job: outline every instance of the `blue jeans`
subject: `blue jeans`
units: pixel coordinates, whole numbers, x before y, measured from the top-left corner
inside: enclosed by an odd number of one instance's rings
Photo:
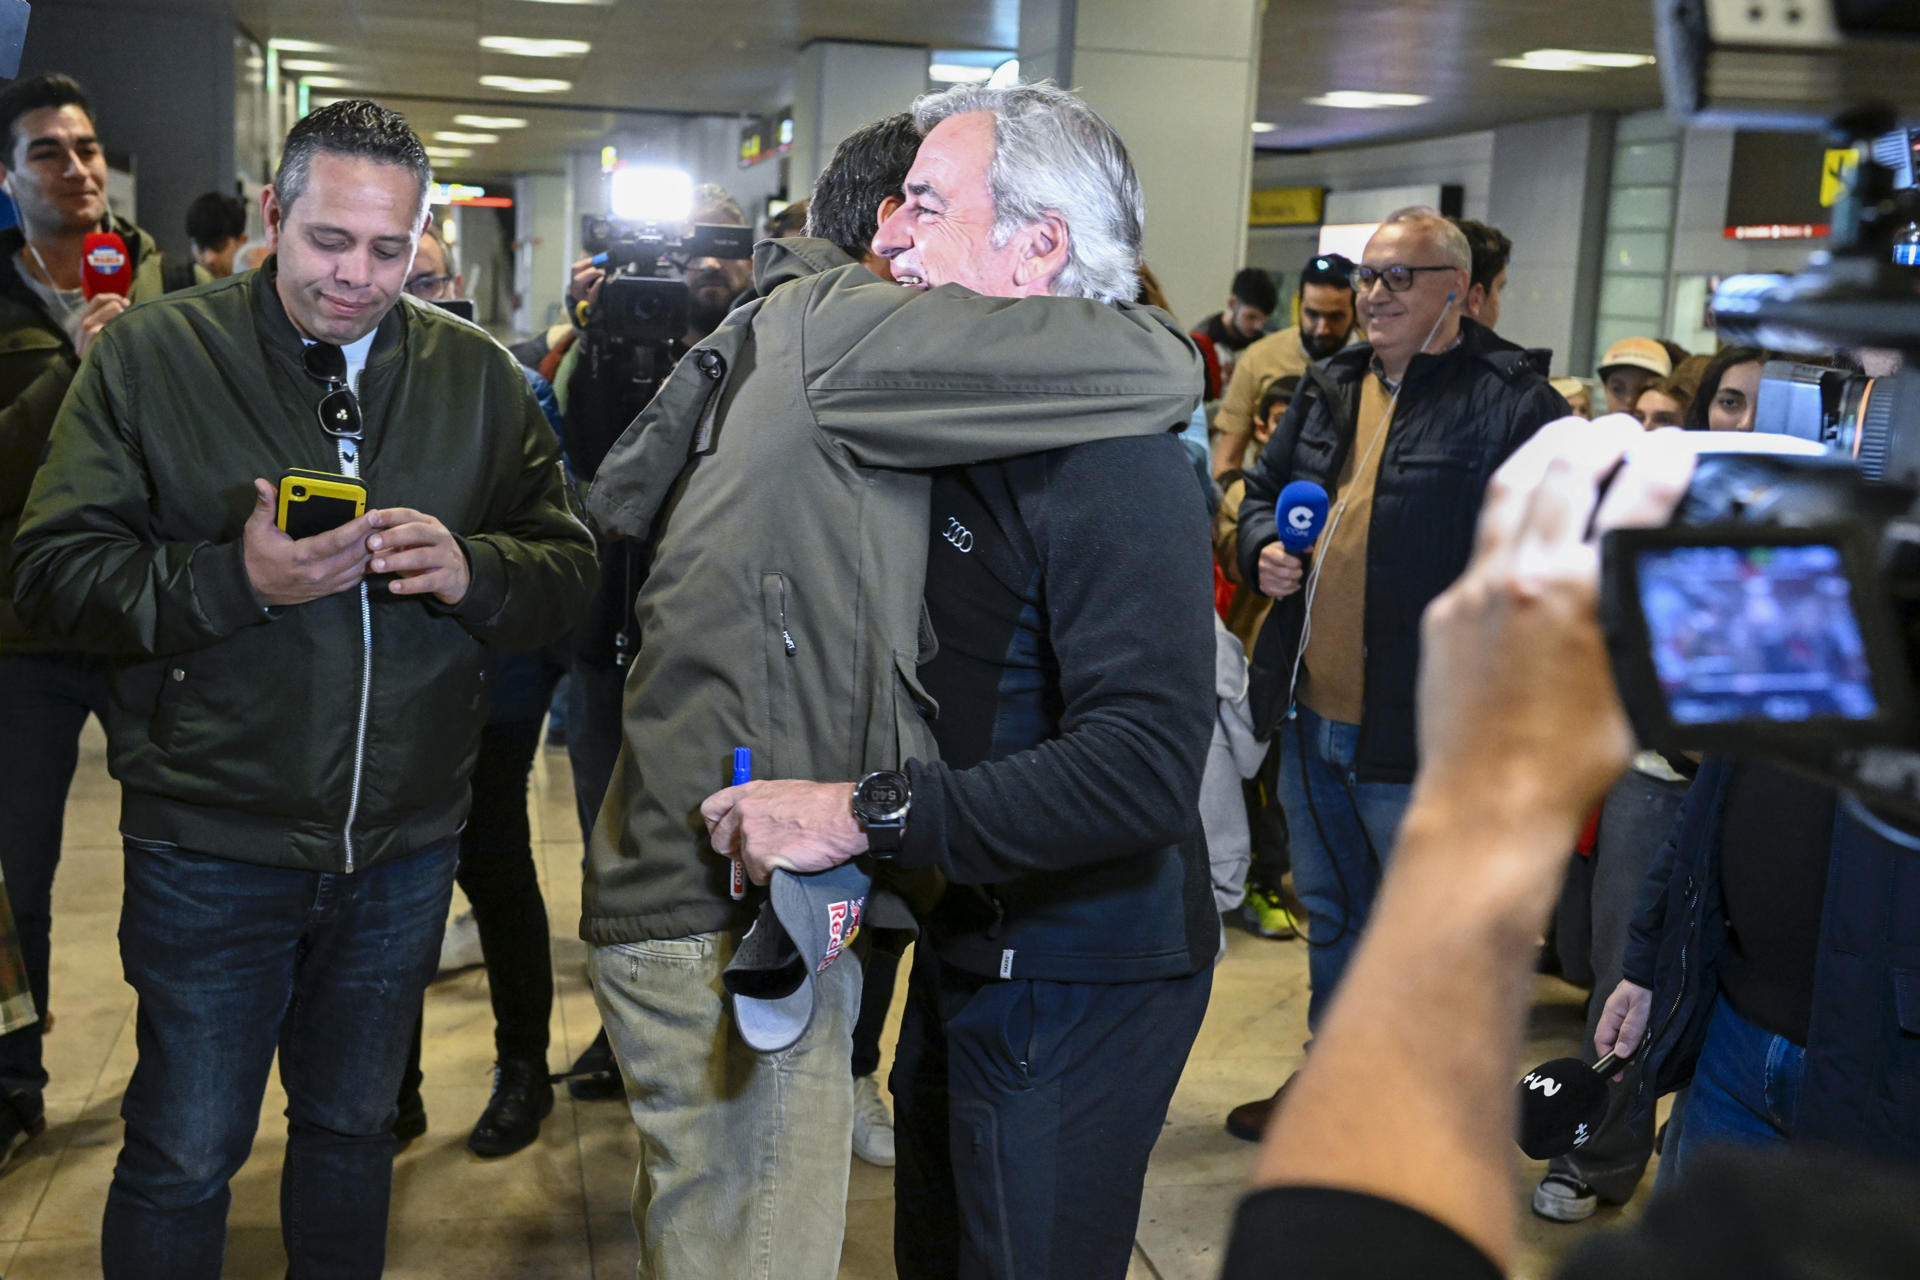
[[[1148,1162],[1207,1007],[1214,973],[1210,965],[1187,977],[1114,984],[990,979],[957,969],[924,942],[916,947],[891,1083],[896,1105],[895,1270],[901,1280],[1121,1280],[1129,1271]]]
[[[102,1249],[105,1280],[213,1280],[221,1274],[231,1179],[248,1157],[276,1049],[288,1102],[288,1141],[281,1182],[282,1230],[291,1278],[310,1280],[378,1277],[383,1269],[392,1172],[395,1099],[425,985],[434,972],[455,869],[457,837],[351,875],[251,865],[128,836],[120,940],[124,974],[137,993],[137,1062],[121,1108],[127,1129],[105,1206]]]
[[[1407,784],[1358,782],[1351,772],[1360,729],[1357,725],[1327,720],[1301,705],[1294,720],[1282,722],[1276,734],[1282,738],[1278,793],[1289,828],[1295,891],[1308,913],[1310,999],[1308,1026],[1316,1029],[1356,948],[1377,892],[1384,864],[1396,840],[1412,789]]]
[[[1792,1138],[1804,1069],[1805,1048],[1742,1019],[1722,994],[1717,998],[1686,1100],[1684,1122],[1671,1127],[1656,1178],[1656,1190],[1664,1193],[1676,1179],[1683,1178],[1690,1158],[1712,1146],[1785,1147]]]

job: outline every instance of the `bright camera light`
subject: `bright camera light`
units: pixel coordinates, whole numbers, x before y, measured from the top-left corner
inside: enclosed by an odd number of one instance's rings
[[[610,177],[610,204],[615,217],[632,222],[684,224],[692,215],[693,185],[691,176],[684,171],[660,167],[626,166],[615,170]]]

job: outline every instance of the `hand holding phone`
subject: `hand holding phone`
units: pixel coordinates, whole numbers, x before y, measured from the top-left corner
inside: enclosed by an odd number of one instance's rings
[[[267,606],[297,605],[357,586],[367,573],[370,556],[365,542],[371,527],[369,515],[359,515],[333,528],[297,539],[278,526],[278,489],[266,479],[255,478],[256,504],[241,533],[243,561],[253,593]]]

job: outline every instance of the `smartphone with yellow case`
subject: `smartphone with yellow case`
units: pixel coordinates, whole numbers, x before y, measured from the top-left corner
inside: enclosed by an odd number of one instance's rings
[[[362,515],[366,508],[367,490],[361,480],[343,475],[302,469],[290,469],[279,482],[277,523],[279,528],[295,539],[307,538],[336,528]]]

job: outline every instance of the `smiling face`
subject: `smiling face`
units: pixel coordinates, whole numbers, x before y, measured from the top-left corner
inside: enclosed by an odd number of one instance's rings
[[[321,152],[311,158],[306,187],[290,209],[282,206],[273,187],[266,187],[261,208],[278,256],[277,291],[290,319],[306,337],[339,345],[352,343],[372,331],[396,302],[406,279],[425,220],[419,181],[407,168],[360,157]]]
[[[33,110],[16,118],[1,173],[20,212],[21,222],[32,237],[44,239],[62,235],[83,234],[99,225],[106,214],[107,163],[91,120],[81,108],[72,104]]]
[[[923,140],[905,183],[906,201],[879,227],[872,249],[889,260],[895,280],[904,286],[924,289],[952,283],[988,296],[1017,297],[1049,293],[1057,269],[1036,280],[1021,268],[1028,237],[1018,231],[1001,246],[993,244],[995,209],[988,176],[995,151],[995,120],[989,111],[956,114],[940,122]]]
[[[1367,337],[1390,376],[1397,376],[1431,338],[1431,350],[1445,350],[1458,331],[1459,304],[1468,291],[1468,272],[1461,268],[1416,271],[1407,290],[1392,293],[1383,276],[1359,294],[1358,303]],[[1420,222],[1392,222],[1382,225],[1368,242],[1362,264],[1381,272],[1394,265],[1422,268],[1444,267],[1445,262],[1434,232]]]

